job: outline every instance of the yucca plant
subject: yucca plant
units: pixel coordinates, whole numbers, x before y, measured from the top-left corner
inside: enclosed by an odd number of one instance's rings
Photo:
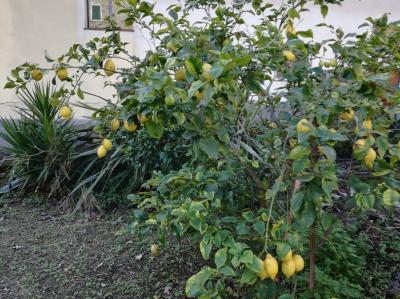
[[[20,90],[18,94],[23,106],[18,109],[18,120],[1,118],[0,123],[4,127],[4,132],[0,132],[0,137],[4,139],[8,144],[0,149],[8,154],[11,161],[11,175],[24,179],[24,188],[34,188],[47,193],[49,197],[60,194],[62,190],[68,194],[68,190],[72,189],[80,175],[80,171],[82,167],[92,155],[87,155],[94,150],[90,140],[83,140],[85,136],[84,132],[76,128],[70,120],[63,120],[59,118],[58,113],[59,107],[63,105],[63,99],[56,100],[56,88],[50,84],[43,85],[35,84],[32,90],[25,88]]]

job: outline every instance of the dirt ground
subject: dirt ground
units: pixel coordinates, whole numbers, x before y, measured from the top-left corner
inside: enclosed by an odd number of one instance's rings
[[[187,250],[192,246],[187,244],[182,245],[174,239],[158,258],[150,256],[150,246],[155,239],[155,234],[140,239],[131,235],[117,233],[127,226],[123,216],[111,219],[101,219],[89,222],[78,216],[67,215],[56,209],[41,208],[25,202],[26,203],[0,203],[0,299],[33,298],[136,298],[141,299],[152,298],[184,298],[184,283],[188,277],[197,272],[202,267],[198,263],[201,259],[192,257],[197,250]]]

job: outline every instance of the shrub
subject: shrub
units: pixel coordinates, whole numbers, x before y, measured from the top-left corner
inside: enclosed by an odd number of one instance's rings
[[[158,173],[145,184],[149,190],[129,197],[138,204],[133,227],[146,231],[148,226],[157,226],[162,243],[167,232],[192,238],[209,264],[187,281],[186,292],[188,297],[211,298],[231,297],[260,298],[278,296],[289,298],[296,285],[295,273],[301,271],[301,261],[295,265],[292,253],[309,257],[307,268],[309,294],[315,294],[316,275],[321,274],[320,283],[325,283],[331,273],[318,270],[318,229],[329,235],[338,220],[337,213],[346,214],[351,208],[359,212],[371,208],[392,209],[399,200],[400,179],[399,175],[400,149],[396,137],[390,138],[389,133],[399,111],[399,93],[389,79],[398,76],[400,27],[398,23],[389,23],[387,16],[376,19],[368,18],[367,30],[359,34],[345,34],[341,29],[325,24],[321,25],[332,29],[333,37],[323,42],[314,42],[312,29],[296,31],[295,24],[311,6],[317,6],[324,17],[328,13],[329,5],[343,2],[334,0],[290,0],[278,7],[261,1],[206,1],[192,0],[183,6],[171,5],[165,15],[154,12],[154,5],[146,1],[121,1],[121,13],[126,14],[126,24],[135,24],[147,32],[156,46],[142,59],[130,55],[115,28],[106,37],[94,39],[84,45],[73,45],[65,55],[56,60],[47,58],[52,64],[51,70],[73,67],[71,60],[87,75],[116,78],[105,83],[116,88],[117,100],[97,109],[93,117],[104,120],[95,130],[103,137],[118,138],[121,121],[125,123],[125,129],[133,134],[138,129],[144,129],[153,138],[160,139],[170,130],[182,130],[182,143],[187,144],[188,161],[181,169],[167,173]],[[6,87],[18,89],[37,76],[38,65],[28,64],[16,68]],[[67,97],[78,94],[83,99],[80,73],[71,77],[72,85],[63,89]],[[348,284],[352,289],[344,296],[357,296],[358,287],[348,279],[336,283],[335,287]],[[204,19],[194,24],[187,19],[192,11],[204,13]],[[246,15],[250,15],[256,24],[245,29]],[[276,268],[271,256],[278,258],[280,273],[275,273]],[[123,68],[115,67],[120,60],[131,63]],[[24,80],[21,75],[34,71],[36,75]],[[334,55],[334,60],[323,57],[329,49]],[[349,255],[354,253],[350,245],[345,251]]]

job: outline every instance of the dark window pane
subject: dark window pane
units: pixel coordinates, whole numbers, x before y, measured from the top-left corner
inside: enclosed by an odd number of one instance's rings
[[[101,9],[100,5],[92,5],[91,8],[91,19],[94,20],[101,20]]]

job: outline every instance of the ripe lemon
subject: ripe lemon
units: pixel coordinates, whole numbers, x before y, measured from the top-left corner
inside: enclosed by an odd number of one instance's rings
[[[297,123],[296,128],[297,132],[300,133],[307,133],[311,131],[311,126],[310,122],[306,119],[302,119]]]
[[[211,64],[205,63],[202,66],[202,75],[207,81],[211,81],[213,79],[211,73],[210,75],[211,66],[212,68]]]
[[[111,128],[113,132],[114,130],[114,132],[118,130],[120,127],[120,122],[118,118],[113,118],[113,120],[111,122]]]
[[[57,72],[57,76],[59,79],[59,80],[63,81],[68,78],[68,73],[67,69],[63,68],[60,68]]]
[[[368,130],[372,130],[372,123],[371,119],[366,119],[368,120],[364,120],[363,123],[363,127]]]
[[[332,133],[337,133],[337,130],[335,128],[331,128],[328,130]]]
[[[40,81],[43,77],[43,73],[39,70],[37,69],[35,69],[31,71],[31,78],[36,81]]]
[[[102,145],[107,149],[105,150],[111,150],[112,146],[112,141],[108,139],[103,139]]]
[[[159,246],[155,244],[152,244],[151,247],[151,254],[154,258],[155,257],[159,255]]]
[[[130,123],[129,124],[128,120],[125,120],[124,123],[124,127],[128,132],[132,132],[136,131],[137,127],[137,126],[134,122]]]
[[[284,52],[283,50],[283,55],[285,56],[288,61],[295,61],[296,59],[296,57],[293,52],[285,50]]]
[[[366,139],[360,139],[356,140],[356,141],[353,146],[353,151],[358,150],[356,149],[360,149],[365,146],[366,142]]]
[[[97,154],[100,159],[105,157],[107,153],[107,150],[105,146],[104,145],[100,145],[102,146],[99,146],[97,150]]]
[[[282,271],[284,275],[288,278],[294,275],[294,274],[296,270],[296,266],[293,260],[294,259],[291,259],[283,263],[282,264]]]
[[[72,115],[72,111],[70,107],[68,106],[62,106],[59,111],[60,116],[64,119],[66,120],[70,119]]]
[[[375,160],[377,155],[374,149],[372,148],[370,148],[367,153],[365,157],[364,156],[364,161],[367,167],[369,168],[373,168],[373,164]]]
[[[286,256],[282,258],[282,261],[285,262],[292,260],[292,250],[289,250],[289,251]]]
[[[106,75],[108,76],[112,76],[115,72],[116,68],[115,64],[112,59],[110,59],[110,58],[106,60],[103,67]]]
[[[293,261],[295,265],[295,271],[298,272],[302,271],[304,268],[304,260],[300,255],[296,254],[294,255],[293,256]]]
[[[270,254],[269,253],[264,261],[264,266],[265,270],[270,278],[274,280],[278,272],[278,263],[276,259]]]
[[[350,108],[351,109],[347,109],[345,113],[344,111],[340,116],[340,118],[344,121],[351,121],[354,117],[355,114],[353,110]]]
[[[175,73],[175,80],[180,81],[184,81],[186,78],[186,72],[184,68],[182,67],[178,69],[177,69]]]

